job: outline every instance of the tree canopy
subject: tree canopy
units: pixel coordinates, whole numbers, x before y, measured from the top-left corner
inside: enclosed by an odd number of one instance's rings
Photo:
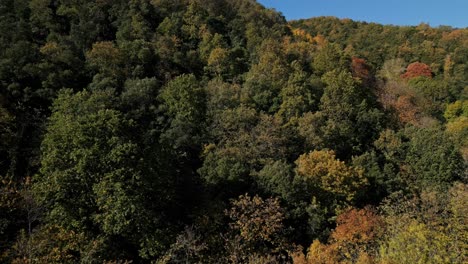
[[[0,263],[467,263],[467,226],[466,215],[468,143],[468,29],[444,27],[383,25],[325,16],[288,22],[278,11],[267,9],[254,0],[96,0],[1,0],[0,9]]]

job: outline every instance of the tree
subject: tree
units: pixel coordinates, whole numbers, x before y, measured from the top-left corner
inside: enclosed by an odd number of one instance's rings
[[[450,122],[459,117],[468,117],[468,100],[458,100],[455,102],[447,105],[444,115],[445,119]]]
[[[398,81],[405,70],[404,64],[404,60],[400,58],[395,58],[397,59],[392,59],[385,61],[380,70],[378,74],[378,78],[379,77],[385,81],[389,82],[390,81]]]
[[[375,213],[370,207],[362,209],[350,208],[345,211],[338,216],[336,221],[337,225],[330,235],[328,244],[323,244],[316,239],[309,248],[307,257],[310,263],[374,263],[374,259],[378,256],[378,239],[383,235],[384,227],[383,219]]]
[[[14,151],[15,131],[15,125],[14,123],[15,117],[4,108],[0,106],[0,156],[3,158],[0,158],[0,175],[5,176],[9,174],[11,175],[12,171],[11,170],[14,166],[13,161],[14,163],[14,158],[12,155]]]
[[[431,79],[424,77],[415,77],[408,81],[409,86],[412,88],[424,98],[427,103],[422,105],[423,110],[429,115],[434,116],[442,116],[443,110],[445,103],[442,103],[449,100],[450,96],[448,87],[448,83],[442,80]]]
[[[252,161],[252,151],[256,151],[248,145],[250,131],[255,127],[259,120],[258,113],[253,109],[248,107],[242,106],[232,109],[227,109],[218,113],[213,119],[212,123],[209,130],[215,140],[212,144],[206,145],[203,152],[204,156],[203,166],[198,171],[208,183],[217,184],[227,181],[230,182],[246,181],[250,171],[250,165]]]
[[[422,77],[432,78],[432,71],[430,67],[426,64],[419,62],[415,62],[408,65],[408,66],[405,73],[401,76],[402,78],[407,79],[411,79],[415,77],[417,77],[424,76]]]
[[[268,164],[264,166],[262,170],[258,172],[258,174],[254,175],[257,184],[261,191],[274,196],[281,198],[288,203],[294,203],[297,197],[301,191],[296,189],[293,181],[294,179],[293,166],[289,164],[285,161],[275,161],[274,163]]]
[[[203,166],[199,171],[204,178],[210,183],[225,183],[229,182],[233,186],[240,183],[247,184],[252,182],[251,175],[260,170],[267,164],[273,161],[283,159],[289,156],[292,151],[291,141],[291,137],[283,126],[280,118],[264,114],[258,114],[254,109],[242,106],[232,109],[228,109],[220,112],[216,115],[210,128],[211,134],[214,138],[211,144],[205,146],[204,153],[205,157]],[[230,188],[231,191],[236,188]]]
[[[83,75],[84,62],[76,52],[74,52],[74,46],[67,43],[53,41],[49,41],[39,48],[42,59],[37,65],[38,70],[42,81],[42,87],[36,91],[46,98],[54,98],[59,90],[65,87],[68,88],[74,88],[83,83],[84,76]]]
[[[4,253],[13,243],[18,231],[25,228],[24,223],[24,212],[22,207],[22,203],[21,190],[16,182],[6,177],[0,177],[0,240],[1,244],[0,249]],[[5,261],[3,255],[0,259],[1,261]]]
[[[458,118],[457,118],[446,125],[446,128],[447,134],[451,136],[456,144],[459,146],[460,151],[465,161],[467,161],[468,159],[468,117],[463,116]]]
[[[405,124],[407,123],[415,125],[419,124],[420,118],[421,120],[422,110],[416,104],[416,100],[414,96],[410,95],[402,95],[401,97],[400,95],[394,104],[394,107],[398,115],[398,117],[401,123]]]
[[[100,42],[94,43],[91,50],[87,52],[87,62],[91,68],[96,70],[100,73],[107,77],[116,78],[122,78],[123,73],[122,69],[123,63],[123,57],[121,52],[119,48],[115,46],[112,42],[107,41],[105,42]]]
[[[262,53],[260,53],[258,63],[254,64],[246,75],[246,80],[242,92],[242,100],[252,106],[268,113],[273,113],[278,110],[280,102],[279,98],[281,90],[287,82],[290,70],[287,64],[282,50],[278,43],[276,43],[272,40],[263,42],[262,47]]]
[[[354,57],[352,57],[351,66],[351,70],[353,77],[357,78],[366,86],[370,86],[372,81],[372,78],[370,66],[368,65],[367,64],[366,60],[360,58]]]
[[[367,183],[367,181],[363,175],[363,171],[359,168],[350,167],[340,160],[336,159],[334,151],[313,151],[307,154],[301,155],[296,162],[297,167],[296,171],[299,178],[307,183],[319,196],[323,202],[330,202],[334,200],[346,204],[352,203],[359,192]],[[320,195],[321,192],[323,196]]]
[[[312,63],[312,67],[317,75],[322,75],[333,70],[340,71],[347,69],[349,64],[346,57],[343,53],[341,48],[336,44],[331,43],[327,43],[322,47],[318,50],[314,57],[314,59]]]
[[[162,89],[158,97],[161,103],[160,107],[165,113],[168,119],[167,122],[169,125],[164,133],[161,137],[174,148],[182,152],[190,152],[194,149],[197,150],[201,141],[204,125],[206,109],[206,96],[205,92],[200,86],[194,75],[181,75],[170,82]]]
[[[177,236],[176,241],[169,249],[164,256],[157,260],[157,264],[176,263],[204,263],[201,261],[206,260],[206,256],[202,255],[208,251],[208,245],[203,241],[201,235],[197,231],[190,227],[186,227],[182,233]]]
[[[314,79],[301,69],[299,63],[296,61],[292,63],[294,71],[290,76],[286,86],[281,91],[281,104],[278,113],[281,116],[286,120],[296,119],[306,112],[317,110],[322,91],[321,83],[316,79]]]
[[[283,232],[284,211],[280,205],[278,199],[270,198],[265,200],[257,196],[252,197],[247,194],[241,196],[237,199],[232,201],[232,206],[230,210],[225,212],[232,220],[230,227],[234,235],[231,239],[227,241],[227,250],[229,254],[229,259],[234,263],[242,263],[250,256],[254,254],[266,255],[271,252],[275,252],[278,255],[284,254],[285,246],[281,238],[281,232]]]
[[[406,155],[402,171],[403,177],[418,188],[430,186],[444,189],[448,187],[452,182],[463,179],[465,167],[464,162],[453,141],[438,127],[425,129],[408,128],[404,131],[404,135],[410,140],[406,144]]]
[[[408,225],[401,230],[396,232],[394,230],[394,234],[387,243],[382,246],[380,254],[381,258],[384,263],[444,263],[451,262],[446,250],[444,248],[448,238],[443,235],[443,234],[429,230],[426,225],[419,223],[415,221],[411,221]]]
[[[388,188],[392,185],[393,192],[399,189],[408,191],[417,192],[425,188],[435,188],[441,190],[445,190],[455,181],[463,179],[464,163],[463,159],[452,139],[438,126],[423,128],[409,127],[398,132],[388,130],[382,133],[380,137],[375,143],[376,148],[383,154],[383,169],[389,180]]]
[[[76,255],[79,254],[88,255],[88,260],[92,261],[98,259],[93,254],[97,248],[89,248],[89,252],[85,252],[86,244],[88,238],[82,233],[68,230],[60,226],[48,225],[49,226],[44,226],[37,230],[31,235],[27,235],[22,231],[16,242],[8,253],[12,263],[19,264],[35,262],[52,263],[72,263],[76,261]],[[97,240],[94,246],[97,247],[99,244]]]
[[[74,94],[69,90],[64,90],[54,104],[53,111],[43,143],[40,175],[36,177],[34,189],[40,201],[47,209],[46,222],[72,231],[77,230],[93,238],[101,237],[104,242],[104,257],[116,254],[132,258],[142,257],[146,258],[160,254],[167,240],[163,225],[167,227],[163,217],[171,214],[168,205],[174,196],[173,189],[174,180],[167,172],[167,167],[159,163],[163,160],[159,154],[161,150],[152,146],[152,156],[147,156],[146,149],[142,150],[138,147],[139,137],[130,133],[133,121],[126,118],[116,107],[118,103],[112,91],[97,91],[93,93],[85,91]],[[117,236],[121,243],[113,243]],[[123,247],[127,243],[134,246]]]
[[[385,263],[412,263],[416,262],[433,263],[465,263],[468,257],[462,252],[466,251],[465,235],[467,226],[465,213],[462,205],[467,202],[467,195],[466,184],[457,182],[447,190],[439,191],[429,190],[423,191],[420,195],[412,197],[393,197],[394,200],[389,199],[382,204],[381,209],[385,214],[385,218],[387,229],[380,246],[380,260]]]
[[[230,109],[238,107],[240,103],[240,93],[241,89],[240,85],[227,83],[218,78],[212,80],[208,83],[206,87],[207,99],[207,113],[211,118],[218,112],[226,109]]]
[[[328,148],[334,150],[340,158],[346,159],[353,155],[360,154],[377,136],[380,131],[384,126],[384,118],[383,113],[376,107],[378,106],[372,93],[368,88],[362,87],[358,81],[348,72],[335,70],[324,75],[322,79],[326,86],[320,104],[320,113],[314,113],[314,120],[319,122],[318,127],[313,129],[318,132],[314,135],[324,144],[317,147],[322,148]]]

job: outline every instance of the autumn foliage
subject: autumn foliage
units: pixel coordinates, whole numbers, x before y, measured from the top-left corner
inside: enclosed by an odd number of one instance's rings
[[[417,77],[423,76],[424,77],[432,78],[432,71],[430,67],[426,64],[418,62],[417,62],[409,64],[406,71],[401,77],[404,79],[411,79]]]
[[[296,162],[298,175],[311,182],[318,184],[318,187],[324,191],[331,193],[335,197],[343,199],[349,202],[353,200],[360,189],[367,184],[367,179],[363,177],[363,172],[361,169],[348,166],[342,161],[336,159],[334,151],[314,151],[300,156]]]
[[[414,101],[414,96],[407,94],[408,95],[403,95],[399,97],[398,98],[394,104],[394,107],[398,115],[400,121],[403,123],[417,124],[418,118],[419,118],[420,110],[415,104]]]
[[[351,208],[341,214],[336,218],[337,226],[330,236],[329,244],[323,244],[316,239],[309,248],[308,260],[310,264],[347,263],[373,263],[373,256],[377,255],[377,250],[378,246],[376,242],[383,234],[384,220],[376,214],[372,208],[367,207],[362,209]]]
[[[365,59],[357,58],[358,57],[353,57],[351,63],[351,69],[353,76],[354,77],[359,79],[363,81],[368,81],[370,78],[370,66],[367,64]]]
[[[253,0],[139,0],[123,1],[101,0],[0,0],[0,263],[147,263],[170,264],[178,263],[275,264],[345,263],[349,264],[468,263],[467,177],[468,147],[468,28],[417,26],[395,26],[327,17],[288,21],[284,15]]]
[[[344,212],[337,217],[337,226],[333,233],[332,232],[331,238],[337,242],[345,242],[359,244],[368,243],[374,240],[378,237],[381,230],[383,226],[383,221],[371,208],[367,208],[359,210],[354,208]]]
[[[231,224],[231,228],[239,231],[242,238],[249,242],[260,241],[271,241],[274,234],[280,231],[283,227],[282,223],[284,216],[278,200],[272,198],[264,200],[258,196],[251,197],[247,195],[242,195],[236,200],[232,202],[233,208],[227,213],[234,222]]]

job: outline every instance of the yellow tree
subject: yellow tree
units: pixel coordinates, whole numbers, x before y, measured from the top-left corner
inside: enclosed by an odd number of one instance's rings
[[[390,264],[419,263],[467,263],[468,259],[467,253],[468,213],[466,205],[468,201],[468,189],[466,184],[457,182],[447,191],[423,191],[420,195],[410,199],[406,198],[391,201],[381,207],[386,214],[386,230],[384,239],[380,246],[380,263]]]
[[[296,162],[298,175],[311,185],[331,194],[335,199],[350,203],[355,199],[359,191],[363,189],[363,187],[367,185],[367,179],[364,177],[362,169],[349,166],[342,161],[336,159],[334,151],[322,150],[320,151],[313,151],[307,154],[302,154]]]

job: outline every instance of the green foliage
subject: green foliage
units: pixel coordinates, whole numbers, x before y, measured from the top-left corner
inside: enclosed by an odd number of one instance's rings
[[[5,0],[0,3],[0,262],[27,263],[147,263],[308,263],[370,263],[380,261],[375,246],[380,243],[383,260],[390,261],[420,248],[422,259],[440,252],[441,262],[460,262],[466,231],[463,207],[468,156],[466,102],[468,82],[467,29],[433,28],[425,24],[413,27],[390,26],[326,17],[287,22],[281,14],[252,0],[133,0],[127,1]],[[389,206],[403,205],[415,196],[421,212],[410,206],[402,207],[392,217],[409,217],[408,225],[395,226],[386,212],[390,232],[383,240],[368,228],[380,217],[363,209],[367,204]],[[301,247],[310,247],[308,257],[304,255]],[[410,240],[411,233],[418,234],[418,239]],[[443,242],[452,253],[443,252]],[[437,202],[436,195],[447,194]]]
[[[362,153],[384,126],[384,117],[381,111],[373,106],[374,103],[371,92],[360,86],[358,82],[353,78],[349,72],[342,72],[332,71],[321,77],[326,85],[321,101],[320,108],[320,112],[312,114],[305,114],[300,122],[301,130],[303,135],[313,148],[327,148],[335,150],[339,157],[348,158],[352,155]]]
[[[277,161],[270,164],[265,165],[263,169],[259,171],[255,178],[259,188],[265,192],[270,193],[275,196],[280,197],[284,200],[288,202],[294,202],[298,194],[299,190],[295,190],[293,183],[294,178],[293,169],[291,165],[284,161]]]
[[[90,66],[106,76],[112,77],[116,77],[122,74],[120,70],[121,65],[123,62],[121,51],[111,42],[98,42],[94,43],[92,48],[87,54],[87,60]]]
[[[300,66],[298,62],[293,62],[294,71],[291,75],[287,83],[286,87],[281,90],[281,105],[278,114],[284,117],[285,120],[289,120],[297,118],[307,112],[317,110],[320,97],[321,97],[322,89],[320,81],[309,76],[306,72],[299,68]]]
[[[405,63],[403,59],[399,58],[394,58],[396,59],[391,59],[384,62],[378,74],[379,77],[386,81],[395,81],[399,80],[401,75],[404,71],[405,67],[404,66]]]
[[[287,64],[286,64],[279,44],[271,40],[267,40],[262,45],[263,48],[258,63],[254,64],[246,76],[246,81],[243,87],[242,99],[251,106],[272,114],[277,111],[279,107],[280,101],[279,95],[282,89],[287,83],[289,69]]]
[[[327,44],[320,49],[316,54],[313,61],[312,66],[316,74],[322,75],[333,70],[340,71],[348,69],[348,62],[340,47],[336,44]]]
[[[458,117],[468,117],[468,103],[467,99],[462,101],[459,100],[451,104],[447,105],[444,115],[445,119],[449,121],[452,121]]]
[[[156,254],[154,246],[163,243],[155,237],[160,232],[157,226],[165,225],[157,211],[166,209],[171,198],[170,178],[162,173],[163,169],[155,164],[140,151],[130,132],[132,121],[127,119],[114,107],[117,102],[112,92],[106,91],[92,93],[85,91],[75,94],[68,90],[63,92],[55,102],[47,133],[44,139],[42,149],[42,169],[36,179],[35,189],[40,201],[48,208],[47,221],[64,227],[69,230],[77,230],[94,235],[96,229],[101,230],[102,234],[109,237],[119,236],[136,246],[142,247],[140,254],[147,257]],[[150,248],[142,243],[149,238],[154,244]],[[156,196],[150,193],[159,193]]]
[[[209,115],[215,115],[219,111],[239,106],[240,102],[240,85],[234,84],[224,83],[221,79],[217,78],[212,80],[208,83],[206,87],[207,99],[207,111]]]
[[[446,134],[436,128],[431,129],[407,129],[404,134],[411,140],[406,144],[407,149],[405,161],[406,175],[407,179],[421,187],[430,186],[444,188],[452,182],[463,179],[465,167],[464,162],[456,147]]]
[[[242,106],[237,108],[224,110],[215,116],[210,130],[212,135],[219,139],[219,143],[205,146],[204,153],[206,156],[205,161],[199,172],[208,182],[215,183],[224,179],[231,180],[236,180],[245,178],[249,172],[248,163],[249,165],[251,155],[247,156],[249,152],[255,150],[250,148],[246,144],[249,137],[249,132],[254,128],[258,121],[256,110]]]
[[[382,247],[381,252],[382,259],[386,263],[445,263],[450,262],[450,258],[444,249],[448,239],[441,234],[432,232],[423,224],[419,224],[413,221],[405,228],[396,234],[388,241],[388,245]]]
[[[205,104],[204,99],[204,91],[199,85],[194,75],[183,75],[166,84],[168,85],[161,90],[160,98],[163,103],[165,109],[170,116],[175,119],[181,119],[187,122],[195,123],[201,121],[204,115],[204,108]]]
[[[221,111],[215,118],[210,129],[211,133],[215,138],[216,142],[205,146],[204,155],[206,155],[205,161],[199,172],[209,183],[220,183],[226,180],[230,181],[251,182],[249,175],[261,169],[264,165],[276,160],[286,158],[289,152],[289,147],[290,138],[286,133],[288,131],[281,126],[281,120],[272,116],[266,115],[259,115],[254,109],[242,106],[237,108]]]
[[[427,187],[445,189],[453,182],[464,178],[464,161],[453,141],[439,127],[425,128],[418,128],[410,127],[396,133],[393,131],[386,131],[382,133],[379,139],[375,142],[375,146],[380,150],[383,155],[383,161],[379,163],[381,173],[385,175],[380,181],[384,184],[385,188],[391,192],[402,189],[410,188],[413,192]],[[392,179],[392,175],[397,176]],[[402,188],[402,185],[407,187]]]

